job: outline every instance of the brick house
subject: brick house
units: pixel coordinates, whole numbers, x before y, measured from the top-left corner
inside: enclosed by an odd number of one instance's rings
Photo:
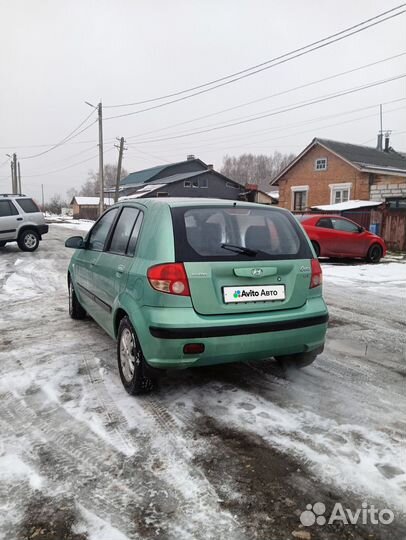
[[[391,208],[406,209],[406,156],[393,150],[389,145],[389,138],[385,138],[385,150],[324,139],[314,138],[312,142],[270,183],[279,186],[279,206],[295,211],[303,211],[313,206],[334,204],[351,200],[366,200],[387,201]]]

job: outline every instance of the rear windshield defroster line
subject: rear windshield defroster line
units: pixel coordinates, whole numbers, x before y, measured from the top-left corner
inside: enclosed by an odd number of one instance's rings
[[[290,213],[277,209],[267,207],[259,208],[252,206],[221,206],[195,205],[197,206],[172,207],[171,212],[174,232],[175,254],[176,262],[189,262],[277,260],[311,259],[313,255],[302,230],[295,219]],[[243,245],[256,252],[255,256],[250,256],[237,250],[226,250],[220,246],[227,244]]]

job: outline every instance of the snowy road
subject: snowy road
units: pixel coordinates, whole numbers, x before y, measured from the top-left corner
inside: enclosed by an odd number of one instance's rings
[[[75,233],[60,225],[53,225],[36,254],[22,253],[12,243],[0,251],[0,538],[49,540],[216,539],[380,539],[403,540],[406,536],[406,263],[385,263],[375,266],[324,263],[325,293],[331,318],[326,349],[313,366],[298,372],[281,373],[273,362],[221,366],[172,373],[163,379],[159,392],[144,398],[131,398],[123,391],[116,367],[115,344],[90,320],[73,322],[67,314],[66,271],[71,252],[62,246],[65,238]],[[393,510],[395,518],[391,524],[342,524],[301,526],[299,516],[307,504],[325,503],[327,517],[337,501],[354,512],[363,503]]]

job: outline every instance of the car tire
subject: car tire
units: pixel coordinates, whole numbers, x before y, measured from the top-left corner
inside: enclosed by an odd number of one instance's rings
[[[379,263],[383,253],[383,249],[382,248],[379,244],[375,243],[376,244],[372,244],[368,250],[367,256],[366,258],[367,262],[372,263],[370,264],[375,264]]]
[[[317,259],[320,255],[320,247],[318,243],[314,241],[311,242],[315,252]]]
[[[0,248],[3,248],[6,244],[8,242],[4,241],[0,241]]]
[[[70,278],[68,283],[69,305],[69,314],[72,319],[77,320],[83,320],[86,316],[86,312],[79,302],[74,289],[71,279]]]
[[[280,366],[284,369],[294,368],[298,369],[306,367],[312,364],[315,360],[318,355],[321,351],[319,350],[289,355],[279,356],[275,357],[275,359]]]
[[[128,317],[124,316],[120,322],[117,339],[117,357],[120,376],[123,386],[130,395],[136,395],[148,393],[154,389],[156,381],[150,374],[145,358],[142,352],[140,344],[133,327]]]
[[[19,236],[17,242],[19,247],[22,251],[31,252],[35,251],[39,247],[40,237],[38,233],[33,229],[25,229]]]

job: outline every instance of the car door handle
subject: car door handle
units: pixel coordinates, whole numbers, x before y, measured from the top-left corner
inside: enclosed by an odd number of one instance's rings
[[[117,267],[116,274],[118,276],[119,276],[123,273],[125,269],[124,265],[120,265]]]
[[[18,221],[22,221],[24,219],[20,217],[15,219]]]

